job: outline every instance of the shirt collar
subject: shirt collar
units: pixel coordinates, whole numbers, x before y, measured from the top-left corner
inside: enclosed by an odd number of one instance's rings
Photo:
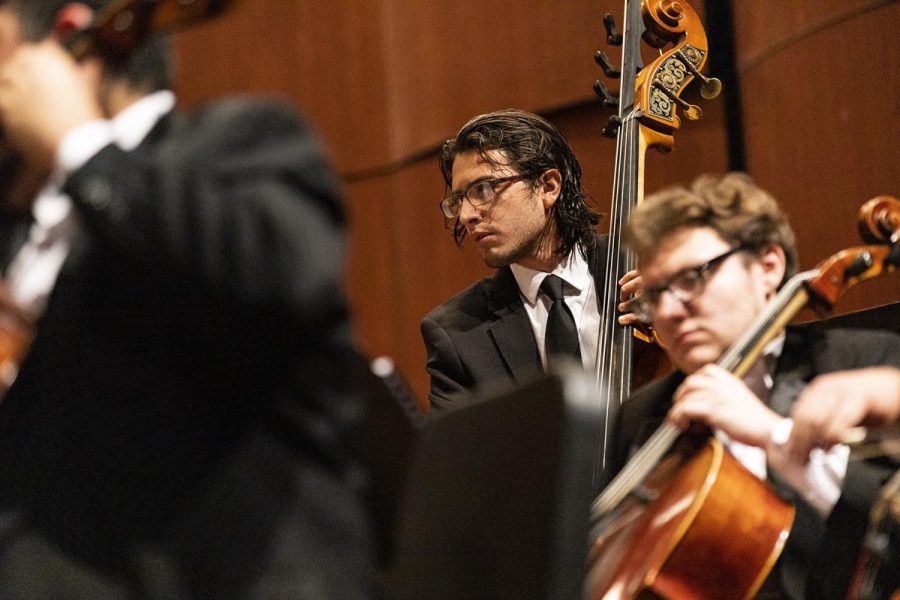
[[[161,90],[145,96],[133,103],[113,117],[112,124],[115,142],[124,150],[129,151],[137,147],[161,118],[173,109],[175,104],[175,98],[174,93],[168,90]]]
[[[559,277],[570,286],[577,290],[579,294],[588,289],[591,284],[592,278],[586,261],[580,252],[576,248],[549,273],[525,267],[517,263],[510,266],[521,293],[530,304],[534,304],[537,300],[541,284],[546,276],[553,274]]]
[[[769,396],[774,384],[774,374],[777,362],[782,352],[786,336],[782,333],[766,344],[759,359],[752,365],[743,378],[747,385],[764,403],[768,404]]]

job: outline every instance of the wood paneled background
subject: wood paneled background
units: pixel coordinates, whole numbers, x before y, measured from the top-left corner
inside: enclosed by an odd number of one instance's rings
[[[600,48],[618,63],[618,49],[605,47],[602,17],[608,11],[621,22],[622,0],[491,0],[335,0],[329,3],[306,0],[246,0],[220,20],[178,35],[177,93],[186,108],[227,93],[273,94],[292,103],[315,125],[344,181],[350,232],[347,285],[360,345],[369,356],[390,355],[423,403],[428,386],[418,322],[434,306],[489,272],[472,248],[457,249],[436,205],[444,190],[436,160],[439,144],[475,114],[513,106],[539,113],[553,121],[570,140],[583,166],[585,186],[603,212],[609,208],[615,143],[599,135],[610,111],[599,106],[590,86],[602,74],[592,59]],[[673,153],[648,157],[645,187],[648,192],[673,183],[687,183],[698,174],[742,166],[783,203],[797,233],[804,269],[844,247],[857,244],[856,213],[860,203],[878,194],[900,195],[900,47],[894,36],[900,25],[900,1],[887,0],[756,0],[724,5],[731,21],[706,27],[711,39],[733,39],[734,59],[721,66],[735,82],[718,100],[702,102],[704,120],[683,125]],[[846,312],[900,300],[900,278],[894,275],[852,289],[836,312]],[[704,8],[698,0],[692,3],[699,13],[721,16],[721,5]]]

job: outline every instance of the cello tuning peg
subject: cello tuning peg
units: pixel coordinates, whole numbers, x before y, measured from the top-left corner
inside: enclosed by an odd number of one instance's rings
[[[846,278],[857,277],[866,272],[874,263],[873,258],[870,252],[866,251],[860,254],[848,265],[844,271],[844,275]]]
[[[618,98],[610,93],[604,83],[600,80],[596,80],[593,85],[593,90],[598,97],[600,97],[602,104],[607,107],[614,107],[618,106]]]
[[[714,77],[711,78],[704,75],[692,64],[680,49],[676,53],[686,67],[693,75],[701,80],[701,87],[700,92],[702,97],[706,99],[714,99],[722,92],[722,84],[720,80]]]
[[[617,115],[611,115],[608,120],[607,124],[608,125],[601,130],[601,134],[605,137],[612,138],[616,138],[620,127],[622,123],[621,118]]]
[[[609,13],[605,13],[603,20],[607,35],[607,42],[611,45],[616,46],[620,46],[623,40],[622,35],[615,31],[615,21],[613,15]]]
[[[620,70],[615,68],[610,62],[606,54],[601,51],[595,52],[595,61],[601,68],[606,76],[613,79],[619,78],[621,74]]]

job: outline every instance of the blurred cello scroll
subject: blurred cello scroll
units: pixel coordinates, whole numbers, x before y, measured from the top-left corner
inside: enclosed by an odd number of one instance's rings
[[[14,299],[6,282],[0,280],[0,401],[4,396],[17,377],[20,365],[30,347],[35,335],[35,316],[21,307],[19,303]]]
[[[772,489],[740,464],[708,431],[682,433],[676,426],[666,423],[657,430],[596,499],[591,512],[592,526],[587,595],[590,600],[627,599],[649,594],[667,598],[751,599],[773,568],[787,540],[793,522],[794,508],[777,496]],[[887,236],[882,243],[844,249],[810,270],[790,278],[737,342],[722,355],[717,365],[742,378],[757,361],[767,345],[780,334],[797,313],[808,304],[822,312],[830,310],[845,291],[857,283],[894,271],[900,264],[900,245]],[[872,201],[861,208],[860,221],[871,220]],[[897,200],[890,198],[886,215],[899,215]]]
[[[594,90],[605,106],[616,107],[602,134],[616,139],[614,181],[609,219],[609,242],[605,266],[603,290],[598,293],[600,320],[595,384],[604,401],[599,463],[594,479],[598,484],[607,478],[608,452],[618,409],[632,389],[672,370],[662,352],[649,343],[653,334],[646,328],[618,325],[619,281],[638,266],[636,257],[623,246],[621,238],[632,210],[643,198],[645,154],[650,147],[668,153],[674,146],[674,135],[681,125],[680,109],[688,120],[698,120],[703,113],[699,107],[682,100],[681,95],[695,79],[699,81],[703,98],[715,98],[721,90],[721,82],[701,74],[709,54],[706,34],[698,15],[687,2],[670,0],[626,0],[624,4],[624,30],[622,35],[615,32],[614,18],[608,13],[604,19],[609,44],[622,46],[621,69],[615,69],[603,52],[597,51],[595,58],[607,77],[621,80],[617,96],[613,96],[602,81],[595,81]],[[641,55],[642,41],[659,52],[659,57],[644,67]]]
[[[100,55],[108,60],[123,59],[128,57],[150,37],[175,31],[221,15],[235,4],[235,0],[120,0],[102,11],[90,27],[74,33],[63,42],[77,60],[92,55]]]

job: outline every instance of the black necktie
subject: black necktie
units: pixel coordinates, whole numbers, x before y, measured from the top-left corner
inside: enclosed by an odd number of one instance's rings
[[[578,337],[578,333],[574,318],[569,308],[563,300],[563,280],[554,275],[548,275],[541,284],[540,289],[552,302],[549,311],[545,337],[545,348],[548,366],[552,365],[554,357],[563,356],[576,359],[581,365],[581,355]]]

